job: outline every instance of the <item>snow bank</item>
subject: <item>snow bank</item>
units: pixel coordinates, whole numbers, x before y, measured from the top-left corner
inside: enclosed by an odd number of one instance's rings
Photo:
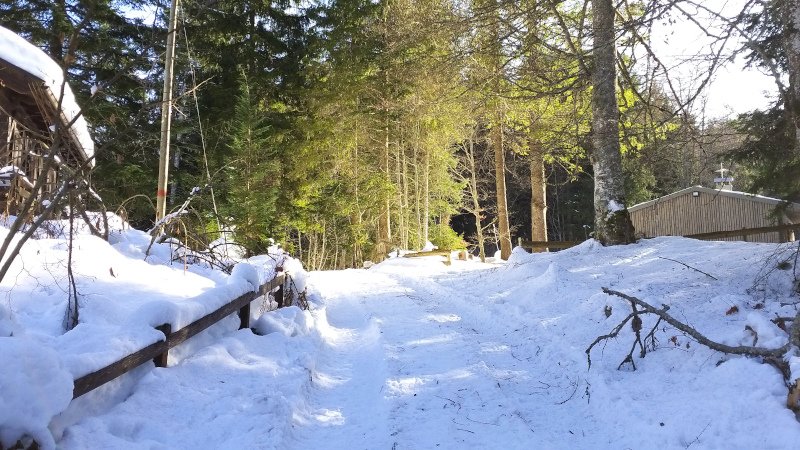
[[[268,314],[263,314],[253,326],[253,328],[258,334],[265,335],[272,333],[279,333],[285,336],[289,337],[309,334],[313,327],[313,319],[311,313],[303,310],[296,306],[282,308]]]
[[[26,433],[47,449],[55,446],[48,425],[57,438],[66,429],[89,414],[96,414],[109,407],[107,398],[119,400],[131,394],[136,382],[148,371],[137,370],[108,385],[71,403],[73,380],[104,367],[139,349],[163,339],[163,334],[153,327],[167,323],[177,330],[212,312],[235,298],[253,290],[274,277],[278,263],[293,274],[298,288],[305,289],[305,271],[300,263],[275,247],[274,254],[260,256],[238,263],[229,275],[202,262],[191,264],[190,254],[175,260],[176,245],[168,243],[151,245],[150,235],[129,228],[117,216],[109,215],[111,230],[109,242],[90,235],[85,227],[78,227],[73,242],[74,256],[72,264],[79,301],[79,324],[73,329],[64,333],[63,320],[67,302],[67,240],[68,224],[63,221],[50,221],[38,233],[39,238],[28,241],[0,286],[0,374],[0,436],[3,446],[9,446]],[[170,364],[178,363],[205,347],[215,344],[238,329],[239,320],[234,314],[170,351]],[[307,335],[312,332],[313,322],[307,312],[278,313],[275,320],[264,319],[261,329],[266,333],[281,329],[290,335]],[[252,311],[254,320],[275,305]],[[0,240],[9,231],[0,225]]]
[[[800,425],[785,405],[787,392],[780,372],[759,360],[712,351],[650,315],[643,315],[643,336],[653,330],[645,358],[634,348],[633,363],[623,363],[636,338],[629,322],[620,329],[619,335],[592,348],[590,368],[585,350],[599,336],[607,335],[632,312],[629,301],[603,293],[605,287],[633,295],[657,307],[668,304],[670,314],[716,341],[733,345],[756,345],[773,348],[785,344],[788,335],[771,320],[777,317],[794,317],[798,294],[792,286],[792,270],[781,270],[778,263],[790,259],[798,243],[783,245],[730,242],[706,242],[681,238],[657,238],[626,246],[602,247],[592,239],[564,252],[529,254],[516,249],[506,264],[494,266],[454,260],[450,267],[435,258],[392,259],[367,270],[312,273],[312,279],[326,296],[324,304],[332,329],[322,333],[330,352],[320,358],[337,377],[321,381],[323,393],[314,393],[320,409],[336,416],[314,416],[298,432],[300,445],[288,448],[347,448],[355,442],[366,448],[690,448],[783,449],[800,440]],[[788,357],[794,376],[800,372],[800,358]]]
[[[598,337],[610,333],[631,311],[630,302],[601,292],[604,286],[645,300],[655,306],[670,305],[670,314],[712,339],[730,345],[755,345],[773,349],[787,343],[788,335],[770,319],[780,316],[795,316],[793,304],[796,294],[791,285],[792,271],[776,270],[776,262],[785,260],[797,246],[732,242],[706,242],[688,239],[664,237],[624,246],[602,247],[592,239],[563,252],[527,254],[516,249],[506,265],[497,269],[492,283],[467,285],[478,297],[486,298],[478,316],[520,331],[508,335],[505,345],[519,349],[524,345],[535,345],[537,363],[519,365],[530,373],[530,378],[552,384],[556,369],[577,383],[576,392],[587,406],[570,405],[564,413],[586,418],[580,426],[587,437],[575,441],[574,447],[593,448],[684,448],[693,444],[701,448],[781,448],[800,436],[793,414],[785,408],[786,391],[779,373],[770,366],[753,359],[711,351],[670,326],[661,323],[654,331],[656,349],[640,359],[638,346],[631,364],[620,365],[635,340],[630,325],[623,327],[617,338],[604,341],[591,351],[592,366],[588,371],[585,349]],[[646,314],[643,318],[643,336],[656,325],[656,317]],[[550,419],[560,423],[571,422],[559,413]],[[786,432],[762,433],[765,428]],[[526,358],[520,349],[517,358]]]
[[[438,249],[438,247],[429,241],[427,241],[421,250],[422,251],[432,251]]]
[[[51,419],[66,408],[72,398],[72,376],[64,367],[56,351],[27,338],[17,337],[2,337],[0,341],[0,354],[3,362],[0,366],[0,430],[0,444],[7,449],[23,437],[33,438],[45,449],[55,448],[55,442],[48,428]]]
[[[250,285],[252,290],[258,289],[262,283],[260,278],[258,269],[254,265],[244,262],[240,262],[234,266],[228,280],[229,284],[234,284],[244,282]]]
[[[305,394],[312,388],[310,376],[316,365],[314,357],[319,340],[314,335],[290,337],[278,332],[259,337],[246,329],[231,333],[200,350],[180,364],[166,369],[151,370],[141,380],[131,395],[100,414],[88,417],[67,429],[58,446],[65,449],[98,448],[198,448],[283,449],[282,444],[291,440],[296,414],[306,408]]]

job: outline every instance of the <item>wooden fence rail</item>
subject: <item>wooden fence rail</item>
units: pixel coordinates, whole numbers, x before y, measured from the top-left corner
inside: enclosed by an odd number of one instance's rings
[[[789,235],[790,232],[795,232],[800,231],[800,224],[785,224],[775,226],[751,228],[746,228],[735,230],[720,231],[686,235],[684,237],[702,240],[712,240],[730,238],[741,238],[745,240],[747,236],[774,232],[784,233],[788,234],[785,240],[793,240]],[[576,246],[584,241],[530,241],[519,238],[518,242],[518,246],[537,250],[550,248],[555,249],[564,249]]]
[[[564,249],[572,247],[578,245],[584,241],[531,241],[520,238],[518,240],[518,246],[525,248],[530,248],[536,250],[541,250],[550,248],[553,249]]]
[[[276,277],[261,286],[255,291],[244,294],[183,328],[172,333],[170,324],[165,324],[156,328],[165,335],[164,340],[152,344],[92,373],[82,376],[74,381],[73,400],[85,394],[151,360],[159,367],[166,367],[169,350],[201,332],[226,317],[238,311],[240,322],[240,329],[249,328],[250,308],[250,303],[254,300],[267,294],[277,288],[275,298],[279,306],[283,306],[284,300],[284,284],[287,278],[284,273],[279,273]]]
[[[446,258],[445,264],[450,266],[451,262],[451,250],[431,250],[429,251],[423,251],[408,253],[402,256],[409,258],[418,257],[433,256],[442,256]]]
[[[786,224],[766,227],[746,228],[735,230],[721,231],[695,234],[684,236],[686,237],[703,240],[711,240],[735,237],[741,237],[746,239],[746,236],[765,233],[776,232],[786,233],[797,230],[800,230],[800,224]]]

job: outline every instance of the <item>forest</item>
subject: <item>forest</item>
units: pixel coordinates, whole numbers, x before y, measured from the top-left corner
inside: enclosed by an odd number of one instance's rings
[[[536,240],[582,240],[593,236],[610,245],[635,239],[625,207],[693,185],[709,183],[721,162],[734,171],[738,189],[796,201],[800,194],[800,0],[745,0],[724,11],[700,0],[543,0],[328,0],[292,1],[232,0],[3,0],[0,4],[0,24],[34,43],[63,66],[88,122],[98,150],[91,182],[108,207],[140,229],[154,225],[167,35],[174,37],[173,100],[166,105],[172,115],[167,211],[191,203],[168,232],[193,248],[205,248],[229,233],[248,255],[261,253],[277,241],[312,269],[360,267],[364,260],[379,260],[395,249],[421,249],[428,241],[445,249],[469,248],[482,258],[498,249],[505,260],[518,237]],[[769,107],[722,120],[706,116],[701,99],[719,69],[737,57],[773,78],[778,94]],[[655,32],[678,22],[689,23],[709,39],[685,62],[700,67],[691,83],[677,78],[674,62],[655,50],[665,37]],[[175,5],[177,27],[169,27],[169,14]]]

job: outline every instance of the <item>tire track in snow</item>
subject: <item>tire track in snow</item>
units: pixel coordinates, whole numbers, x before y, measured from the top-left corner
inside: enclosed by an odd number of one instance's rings
[[[329,448],[491,448],[502,442],[505,446],[518,447],[540,442],[563,446],[575,445],[574,438],[585,424],[582,417],[564,425],[563,430],[548,427],[549,408],[577,392],[579,382],[555,373],[546,380],[534,379],[530,369],[538,363],[530,351],[536,352],[534,345],[519,348],[524,340],[516,336],[510,343],[508,334],[518,330],[503,330],[480,304],[486,300],[472,296],[463,289],[468,280],[488,273],[456,274],[441,270],[432,274],[377,271],[324,272],[312,274],[312,282],[323,295],[329,320],[337,332],[346,334],[345,339],[332,333],[325,338],[329,343],[323,350],[321,373],[351,370],[336,383],[320,383],[311,394],[313,406],[321,410],[336,408],[342,415],[336,426],[323,427],[312,422],[298,428],[302,445],[314,444]],[[361,419],[371,423],[369,431],[362,429]]]
[[[489,297],[495,294],[492,281],[494,270],[470,273],[446,271],[424,277],[397,272],[398,283],[413,287],[419,302],[446,310],[457,310],[461,320],[452,323],[468,340],[465,350],[465,356],[485,379],[483,383],[473,384],[475,398],[465,397],[468,401],[463,407],[475,411],[483,420],[467,417],[468,421],[482,425],[494,425],[495,429],[483,429],[484,439],[474,438],[467,441],[469,447],[478,448],[482,445],[496,446],[499,441],[513,448],[524,448],[534,444],[548,448],[574,448],[578,446],[592,446],[597,425],[583,395],[585,387],[585,359],[576,360],[573,355],[564,354],[557,336],[541,325],[547,321],[527,323],[520,317],[495,306]]]
[[[380,395],[384,387],[385,369],[383,362],[382,320],[365,312],[363,305],[370,300],[369,296],[350,296],[350,288],[368,289],[360,279],[346,272],[320,272],[313,274],[314,281],[321,289],[323,300],[327,305],[321,316],[327,317],[327,324],[320,325],[320,331],[323,341],[316,367],[312,375],[312,387],[308,394],[310,398],[306,410],[295,415],[293,440],[286,443],[287,448],[330,448],[367,449],[388,447],[388,431],[380,425],[387,423],[388,406]]]

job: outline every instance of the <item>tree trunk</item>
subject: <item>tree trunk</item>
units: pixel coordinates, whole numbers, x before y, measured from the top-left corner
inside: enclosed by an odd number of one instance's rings
[[[353,240],[353,259],[352,263],[353,267],[359,267],[363,260],[362,247],[360,236],[363,230],[362,215],[359,198],[359,192],[360,174],[359,167],[360,163],[359,158],[359,127],[356,123],[352,158],[353,164],[353,177],[354,181],[353,186],[353,195],[355,203],[355,209],[351,214],[351,224],[354,224],[355,232],[355,237]]]
[[[533,139],[529,141],[530,172],[531,190],[531,241],[548,241],[546,216],[547,214],[546,191],[546,179],[543,152],[540,144]],[[544,249],[536,250],[533,251],[544,251]]]
[[[504,73],[502,65],[503,53],[503,46],[500,27],[503,22],[501,2],[496,0],[492,2],[495,8],[491,28],[489,48],[491,49],[491,73],[494,78],[492,106],[491,114],[493,114],[490,133],[490,142],[495,161],[496,200],[497,206],[497,234],[501,256],[501,259],[506,260],[510,257],[512,247],[507,202],[505,172],[505,154],[503,128],[505,113],[502,100]]]
[[[470,174],[469,185],[472,202],[472,212],[475,220],[476,228],[476,234],[478,245],[480,261],[485,263],[485,240],[482,223],[482,209],[480,205],[480,199],[477,180],[477,166],[475,162],[474,143],[474,139],[470,138],[466,156]]]
[[[800,153],[800,0],[785,0],[784,7],[784,16],[785,28],[787,33],[785,45],[787,60],[789,84],[786,102],[786,108],[793,127],[789,130],[793,132],[791,137],[794,142],[795,151]]]
[[[419,123],[418,121],[415,130],[415,138],[413,159],[415,203],[415,210],[417,226],[416,227],[416,244],[418,249],[424,245],[422,229],[422,211],[420,199],[421,187],[420,172],[419,149],[419,143],[421,142],[419,128]]]
[[[375,258],[379,261],[385,259],[390,249],[391,238],[390,209],[390,196],[387,195],[379,218],[378,231],[378,239]],[[385,111],[387,115],[384,131],[384,143],[380,158],[380,164],[381,170],[384,180],[387,184],[391,183],[389,161],[390,133],[389,126],[388,111]]]
[[[49,55],[56,61],[61,64],[65,64],[64,57],[64,42],[69,24],[67,15],[66,4],[64,0],[58,0],[52,3],[51,10],[52,18],[51,33],[49,37]]]
[[[405,229],[402,235],[402,240],[401,244],[403,249],[410,249],[409,243],[410,231],[411,226],[410,224],[411,220],[409,202],[409,186],[407,160],[407,156],[405,150],[401,152],[402,162],[402,207]]]
[[[426,245],[430,238],[429,234],[430,214],[430,152],[427,147],[423,147],[424,156],[423,169],[423,212],[422,219],[423,233],[422,246]]]
[[[491,144],[494,152],[495,162],[496,193],[498,222],[498,235],[501,254],[501,259],[506,260],[510,257],[512,247],[511,242],[506,192],[505,171],[505,157],[503,141],[502,120],[502,116],[498,113],[498,119],[491,131]]]
[[[387,67],[383,67],[383,93],[382,104],[383,122],[383,147],[380,151],[379,161],[382,180],[387,186],[392,184],[390,162],[390,104],[391,100],[389,71]],[[386,195],[378,219],[377,240],[373,257],[377,261],[381,261],[386,258],[391,246],[391,195]],[[387,3],[383,9],[382,23],[383,29],[383,41],[385,45],[390,46],[389,33],[389,4]]]
[[[396,144],[395,159],[395,172],[397,211],[397,229],[396,227],[397,241],[402,249],[407,249],[407,234],[406,211],[404,197],[405,199],[405,191],[404,187],[405,183],[403,160],[402,156],[404,145],[402,138],[399,138],[398,146]]]
[[[592,0],[594,43],[594,70],[592,74],[592,162],[594,174],[595,237],[604,245],[628,244],[634,241],[634,230],[625,203],[622,162],[619,140],[619,110],[616,97],[615,70],[615,59],[614,8],[611,0]]]

